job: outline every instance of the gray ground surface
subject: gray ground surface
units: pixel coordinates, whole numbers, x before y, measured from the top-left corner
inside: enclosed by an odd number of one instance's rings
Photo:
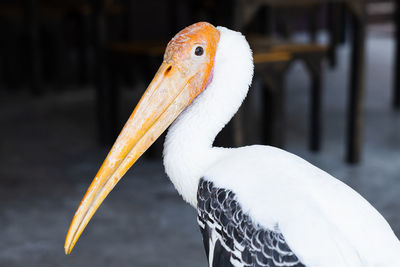
[[[48,93],[41,99],[33,99],[25,95],[2,96],[0,106],[1,141],[0,146],[0,266],[167,266],[206,266],[200,234],[197,228],[195,211],[182,201],[164,173],[161,161],[140,160],[106,200],[80,239],[71,256],[65,256],[63,250],[64,237],[74,212],[97,169],[107,153],[107,148],[99,148],[96,143],[93,95],[91,90]],[[301,65],[294,65],[288,76],[288,94],[287,115],[288,121],[287,150],[296,153],[348,183],[372,203],[389,221],[396,233],[400,235],[400,115],[392,111],[389,106],[391,89],[393,42],[387,36],[368,40],[367,49],[368,55],[365,141],[363,162],[357,166],[349,166],[344,163],[344,136],[347,77],[347,48],[340,49],[340,66],[335,70],[327,70],[325,74],[325,126],[324,147],[321,153],[313,154],[306,151],[307,125],[308,80]],[[132,98],[126,97],[124,109],[130,111],[133,107]]]

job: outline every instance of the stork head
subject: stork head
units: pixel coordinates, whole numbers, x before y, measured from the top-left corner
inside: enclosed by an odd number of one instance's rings
[[[212,79],[212,71],[220,33],[215,27],[208,23],[202,22],[191,25],[180,32],[169,42],[166,49],[163,62],[123,129],[84,196],[75,214],[66,237],[65,246],[65,253],[69,254],[86,226],[102,202],[126,172],[136,161],[167,128],[190,103],[205,89]]]

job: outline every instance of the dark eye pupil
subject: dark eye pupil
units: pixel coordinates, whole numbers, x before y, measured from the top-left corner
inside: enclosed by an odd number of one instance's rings
[[[202,47],[198,46],[199,47],[196,47],[195,51],[195,55],[199,56],[203,55],[204,51]]]

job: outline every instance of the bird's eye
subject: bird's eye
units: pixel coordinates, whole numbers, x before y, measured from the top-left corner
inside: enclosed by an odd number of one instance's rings
[[[197,46],[195,50],[195,54],[196,56],[200,56],[203,55],[204,51],[203,47],[199,46]]]

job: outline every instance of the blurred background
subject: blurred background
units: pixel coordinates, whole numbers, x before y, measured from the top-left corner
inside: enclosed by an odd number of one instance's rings
[[[116,137],[160,64],[166,44],[178,31],[195,22],[206,21],[243,32],[252,46],[255,63],[255,77],[248,97],[235,119],[217,136],[216,145],[235,146],[257,143],[281,147],[302,157],[348,184],[374,205],[390,223],[396,234],[400,236],[400,34],[399,1],[387,0],[153,0],[146,1],[112,0],[46,0],[0,0],[0,262],[0,266],[205,266],[206,260],[196,220],[196,212],[180,198],[165,174],[161,160],[163,137],[146,153],[117,186],[98,211],[80,239],[71,256],[65,256],[63,248],[65,235],[76,208]]]

